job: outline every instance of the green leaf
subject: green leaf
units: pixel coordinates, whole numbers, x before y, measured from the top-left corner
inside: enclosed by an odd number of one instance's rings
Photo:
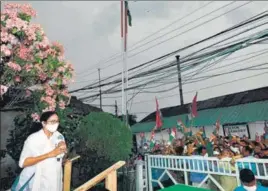
[[[1,21],[1,25],[5,27],[6,27],[6,22],[5,21]]]
[[[40,42],[44,39],[43,38],[39,31],[37,31],[36,34],[36,40]]]
[[[18,17],[25,21],[30,22],[31,18],[31,16],[24,13],[20,13],[19,12]]]
[[[16,27],[13,27],[11,32],[12,34],[16,34],[18,30],[17,29]]]

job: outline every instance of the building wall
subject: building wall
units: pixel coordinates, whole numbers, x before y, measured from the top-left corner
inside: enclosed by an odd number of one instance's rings
[[[249,131],[250,136],[253,141],[255,138],[255,134],[258,133],[259,135],[263,135],[264,131],[264,121],[256,121],[258,122],[248,123]],[[163,133],[156,133],[155,136],[155,140],[169,140],[169,135],[168,130],[165,130],[161,132]],[[215,127],[211,126],[205,126],[205,132],[207,137],[209,137],[214,130]],[[141,138],[139,134],[136,134],[138,148],[140,145]],[[147,132],[145,133],[144,133],[147,140],[150,140],[151,132]],[[193,134],[194,134],[202,127],[192,128]],[[222,126],[221,125],[219,134],[223,136],[224,135]],[[181,138],[183,136],[181,132],[177,133],[177,138]]]

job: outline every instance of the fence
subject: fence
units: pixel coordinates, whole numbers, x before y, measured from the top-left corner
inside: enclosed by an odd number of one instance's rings
[[[190,156],[174,156],[166,155],[168,156],[160,155],[147,155],[146,160],[148,176],[148,190],[153,191],[153,186],[157,185],[161,188],[165,188],[161,182],[164,177],[168,177],[174,184],[179,184],[172,174],[175,171],[181,171],[184,175],[184,184],[189,185],[188,173],[193,172],[199,173],[203,173],[207,176],[203,180],[198,186],[200,188],[209,178],[221,191],[225,191],[224,190],[220,183],[212,175],[220,175],[234,177],[236,178],[238,185],[240,185],[239,176],[239,170],[246,168],[251,169],[255,174],[257,179],[268,180],[268,160],[264,159],[246,158],[235,160],[232,166],[231,161],[233,159],[228,159],[220,160],[214,157]],[[155,176],[155,169],[162,170],[159,176]]]

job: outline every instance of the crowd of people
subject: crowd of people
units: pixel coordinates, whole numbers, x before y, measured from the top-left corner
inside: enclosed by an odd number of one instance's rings
[[[162,141],[156,144],[150,149],[148,151],[148,144],[146,143],[139,149],[140,157],[146,152],[153,154],[170,155],[185,156],[190,156],[217,157],[221,161],[228,161],[228,168],[231,168],[232,172],[236,172],[235,165],[235,160],[242,158],[248,158],[267,159],[267,164],[260,166],[250,166],[239,166],[240,171],[245,168],[251,169],[252,173],[256,175],[258,167],[258,173],[264,175],[264,173],[268,174],[268,127],[265,125],[264,129],[265,133],[258,137],[258,136],[253,140],[248,139],[246,136],[241,137],[229,134],[228,136],[219,136],[219,130],[220,127],[216,125],[216,127],[212,134],[207,138],[202,130],[193,135],[192,132],[187,131],[184,125],[184,132],[186,132],[182,138],[173,139],[172,142],[166,141]],[[236,177],[232,176],[215,175],[212,177],[222,186],[225,191],[233,191],[238,186]],[[193,186],[197,186],[206,178],[206,174],[193,172],[189,172],[189,180]],[[184,183],[184,174],[180,172],[170,171],[170,172],[177,182]],[[217,186],[213,182],[208,180],[201,186],[213,190],[218,190]],[[256,183],[263,185],[268,191],[268,180],[261,180]],[[153,176],[157,179],[157,169],[155,169]]]

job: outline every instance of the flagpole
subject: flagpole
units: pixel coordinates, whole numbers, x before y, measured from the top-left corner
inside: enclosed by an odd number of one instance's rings
[[[127,127],[128,125],[128,106],[127,108],[128,102],[128,90],[127,92],[128,84],[128,75],[127,58],[127,45],[128,29],[128,20],[127,22],[128,17],[127,12],[127,8],[125,4],[124,9],[124,27],[125,25],[124,31],[125,29],[124,33],[125,37],[124,35],[124,70],[125,70],[124,74],[125,80],[124,79],[125,85],[124,83],[125,91],[125,109],[126,117],[125,119]]]
[[[125,34],[124,27],[124,21],[125,23],[124,14],[124,1],[122,0],[120,1],[121,5],[121,44],[122,60],[122,74],[121,72],[122,80],[122,117],[124,120],[125,108],[125,96],[124,89],[125,91],[124,84],[124,58],[125,60],[124,55],[125,57],[124,52],[124,32]]]

